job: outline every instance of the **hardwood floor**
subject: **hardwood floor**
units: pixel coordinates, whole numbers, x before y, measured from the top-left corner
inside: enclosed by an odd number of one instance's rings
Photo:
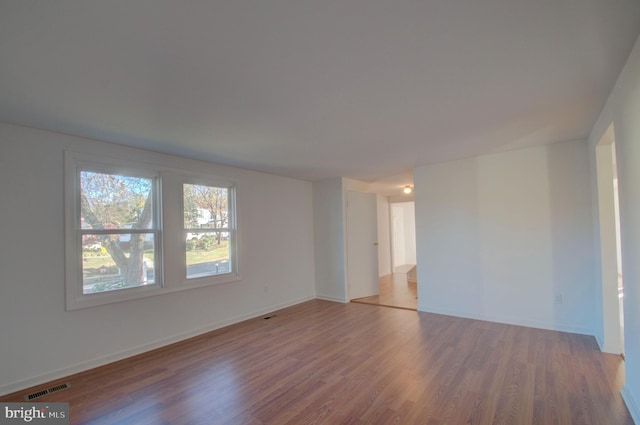
[[[379,295],[360,298],[352,300],[352,302],[399,308],[413,310],[417,310],[417,291],[416,282],[408,282],[406,273],[394,273],[394,274],[381,277],[379,280]]]
[[[160,349],[51,383],[70,382],[72,388],[36,399],[48,402],[63,401],[71,403],[71,424],[213,424],[218,425],[303,424],[427,424],[561,424],[633,425],[619,393],[623,380],[623,362],[619,356],[600,353],[592,337],[352,303],[344,304],[315,300],[279,311],[270,320],[254,319]],[[20,401],[24,392],[1,398],[5,401]]]

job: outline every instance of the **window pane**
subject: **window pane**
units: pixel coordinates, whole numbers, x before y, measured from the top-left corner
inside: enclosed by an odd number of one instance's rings
[[[184,213],[184,223],[185,229],[223,229],[229,227],[228,201],[229,197],[229,188],[189,184],[183,184],[183,191]]]
[[[187,249],[186,256],[187,274],[187,278],[195,278],[227,273],[231,272],[230,259],[229,232],[198,232],[196,233],[187,233],[187,239],[186,243]]]
[[[153,233],[143,233],[141,234],[111,234],[105,235],[85,234],[82,238],[82,260],[83,294],[103,292],[146,285],[155,283],[155,238]]]
[[[81,205],[81,229],[126,229],[130,228],[143,229],[152,228],[152,195],[153,180],[148,178],[133,177],[111,174],[106,174],[89,171],[80,171]]]

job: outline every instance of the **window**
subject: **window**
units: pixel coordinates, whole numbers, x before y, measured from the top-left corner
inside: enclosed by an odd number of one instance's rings
[[[237,234],[235,212],[235,186],[233,182],[224,182],[208,174],[101,156],[65,151],[65,238],[67,310],[76,309],[189,289],[199,286],[238,281]],[[190,176],[188,181],[183,180],[185,175]]]
[[[92,171],[88,169],[79,169],[80,189],[80,224],[79,234],[82,246],[82,293],[87,294],[104,292],[140,286],[155,283],[155,266],[158,262],[156,244],[158,233],[154,220],[156,178],[136,177],[130,175],[114,174]]]
[[[234,217],[231,213],[233,204],[232,188],[198,184],[184,183],[183,188],[183,204],[184,232],[186,244],[186,279],[191,279],[230,273],[233,269],[235,246],[235,239],[233,229],[233,221]]]

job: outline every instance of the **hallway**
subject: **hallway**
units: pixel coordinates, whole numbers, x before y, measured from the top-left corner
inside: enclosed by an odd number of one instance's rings
[[[379,295],[370,296],[351,300],[351,302],[384,306],[412,310],[417,310],[417,289],[416,282],[408,282],[406,273],[396,273],[384,276],[379,279]]]

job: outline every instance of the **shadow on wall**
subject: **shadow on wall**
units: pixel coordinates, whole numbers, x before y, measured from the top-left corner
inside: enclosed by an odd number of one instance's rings
[[[591,334],[593,327],[593,248],[591,232],[591,202],[588,184],[589,172],[587,144],[579,141],[512,151],[421,167],[415,170],[419,293],[425,294],[418,309],[508,323]],[[562,304],[555,304],[558,295],[562,297]]]
[[[595,286],[595,262],[592,208],[590,189],[588,183],[590,179],[588,148],[587,143],[574,142],[553,144],[547,147],[547,158],[549,178],[549,193],[551,216],[551,243],[553,271],[553,295],[555,323],[561,326],[571,326],[571,323],[578,323],[585,327],[585,331],[594,330],[596,325],[593,310],[594,300]]]

